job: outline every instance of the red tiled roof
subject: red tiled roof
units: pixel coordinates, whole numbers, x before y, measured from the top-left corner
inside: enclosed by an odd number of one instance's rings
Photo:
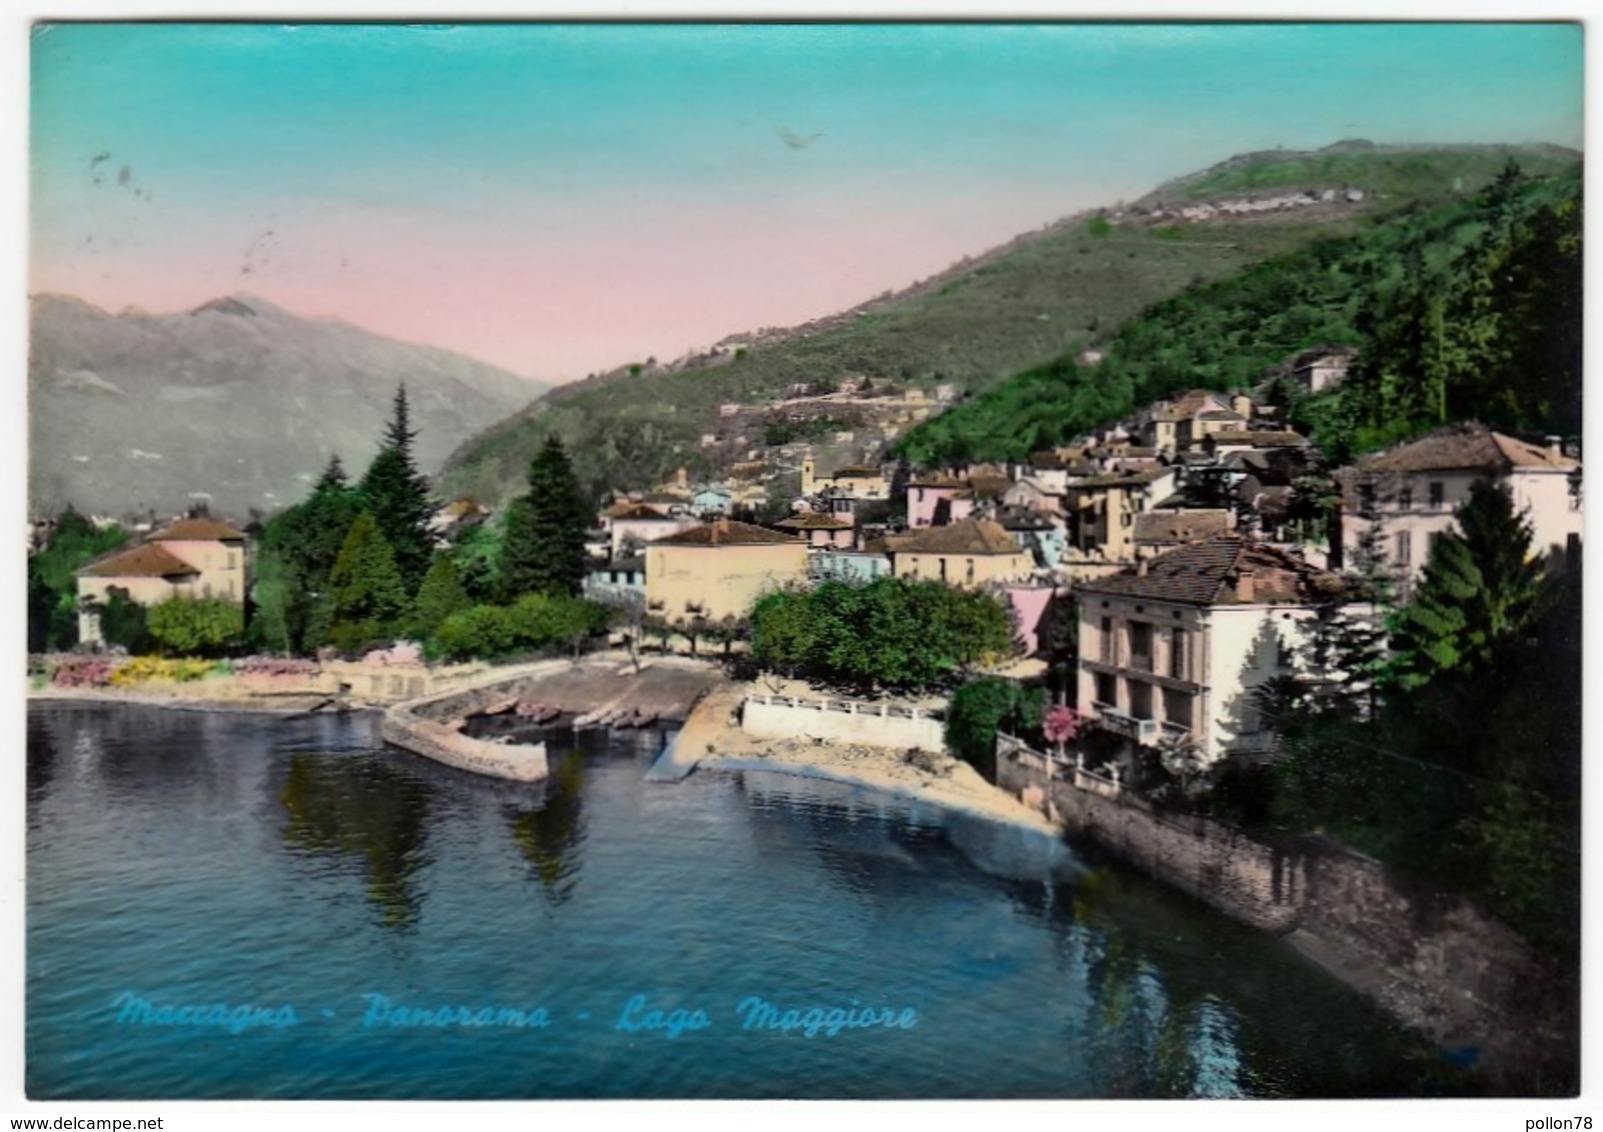
[[[1275,447],[1306,447],[1309,443],[1308,439],[1294,432],[1288,431],[1248,431],[1226,430],[1211,434],[1205,442],[1217,447],[1225,445],[1247,445],[1266,448]]]
[[[1223,534],[1183,546],[1152,559],[1143,572],[1131,571],[1081,583],[1083,592],[1143,598],[1197,606],[1240,604],[1310,604],[1339,598],[1345,588],[1340,576],[1317,569],[1281,551],[1234,534]],[[1251,573],[1250,596],[1243,575]]]
[[[996,522],[987,519],[969,518],[951,524],[928,528],[891,545],[899,553],[960,554],[1020,554],[1021,549],[1015,537]]]
[[[1211,537],[1223,533],[1228,529],[1229,512],[1218,509],[1198,510],[1158,511],[1136,515],[1133,536],[1136,543],[1186,543]]]
[[[674,522],[671,517],[656,509],[640,502],[617,503],[605,513],[607,517],[616,520],[651,521]]]
[[[853,525],[822,513],[814,512],[779,521],[775,526],[795,530],[836,530],[851,529]]]
[[[119,553],[86,566],[78,571],[80,576],[99,577],[181,577],[198,575],[201,570],[185,562],[157,543],[148,542],[129,550]]]
[[[1445,471],[1462,470],[1506,473],[1516,467],[1533,467],[1569,471],[1579,467],[1576,461],[1550,452],[1545,448],[1494,432],[1479,423],[1467,422],[1440,429],[1417,440],[1359,460],[1355,467],[1361,473]]]
[[[716,522],[693,527],[654,542],[652,547],[673,546],[700,547],[771,545],[804,545],[801,540],[767,528],[733,520],[720,520]]]
[[[147,541],[244,541],[246,535],[227,524],[210,518],[189,518],[178,521],[151,535]]]

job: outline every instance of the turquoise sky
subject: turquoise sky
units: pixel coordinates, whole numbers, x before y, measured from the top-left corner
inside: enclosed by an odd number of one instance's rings
[[[650,354],[666,358],[738,330],[791,323],[842,308],[1083,207],[1114,202],[1247,149],[1319,147],[1349,136],[1380,141],[1582,141],[1582,33],[1576,25],[1364,25],[332,26],[60,24],[36,33],[32,55],[32,287],[76,294],[105,306],[176,310],[228,292],[256,292],[300,313],[337,315],[384,333],[451,346],[534,376],[559,380]]]

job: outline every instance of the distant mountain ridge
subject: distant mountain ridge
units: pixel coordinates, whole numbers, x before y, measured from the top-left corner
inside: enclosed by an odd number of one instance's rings
[[[800,326],[727,336],[717,347],[662,366],[647,359],[565,385],[471,439],[450,457],[441,477],[445,494],[469,493],[494,504],[514,494],[529,460],[548,432],[561,436],[587,484],[610,487],[648,487],[682,465],[698,476],[720,476],[752,449],[764,446],[757,435],[728,436],[722,404],[767,404],[792,384],[833,382],[852,375],[927,390],[946,383],[974,395],[1024,371],[1086,349],[1103,349],[1124,324],[1158,302],[1330,237],[1348,235],[1393,213],[1464,197],[1489,183],[1512,157],[1533,174],[1551,173],[1578,162],[1580,153],[1554,145],[1382,145],[1351,139],[1314,151],[1278,150],[1239,155],[1194,174],[1171,180],[1135,202],[1079,213],[962,260],[927,280]],[[1261,200],[1284,196],[1287,205],[1233,210],[1185,207],[1206,201]]]
[[[441,348],[402,342],[339,321],[303,318],[250,294],[223,295],[186,312],[157,315],[131,308],[116,316],[71,296],[42,294],[30,299],[30,507],[35,513],[53,511],[70,502],[83,511],[115,515],[152,510],[163,516],[205,497],[216,511],[243,518],[252,507],[267,513],[300,500],[334,452],[353,477],[360,475],[375,452],[398,382],[406,381],[421,467],[432,473],[462,438],[493,423],[545,392],[548,386]]]

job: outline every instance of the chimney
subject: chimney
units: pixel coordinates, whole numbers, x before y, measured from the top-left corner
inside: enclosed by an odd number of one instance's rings
[[[1255,570],[1249,566],[1241,566],[1238,571],[1236,590],[1238,600],[1249,604],[1255,600]]]
[[[1137,563],[1137,577],[1143,577],[1147,576],[1148,570],[1148,559],[1144,557],[1140,557]]]
[[[1563,450],[1562,438],[1554,435],[1548,435],[1546,439],[1547,448],[1550,455],[1556,458],[1563,458],[1565,454]]]

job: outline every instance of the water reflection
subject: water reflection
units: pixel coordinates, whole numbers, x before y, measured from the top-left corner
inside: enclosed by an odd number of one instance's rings
[[[575,753],[553,757],[553,775],[548,779],[543,804],[536,809],[510,803],[503,809],[513,839],[524,859],[528,862],[546,897],[555,906],[570,899],[578,882],[579,865],[578,854],[585,837],[582,809],[585,769],[584,759]]]
[[[422,894],[415,875],[424,863],[430,790],[420,781],[377,760],[301,754],[289,755],[286,781],[279,797],[289,819],[283,831],[284,844],[294,850],[336,860],[359,862],[367,877],[367,898],[386,927],[406,930],[417,922]]]

